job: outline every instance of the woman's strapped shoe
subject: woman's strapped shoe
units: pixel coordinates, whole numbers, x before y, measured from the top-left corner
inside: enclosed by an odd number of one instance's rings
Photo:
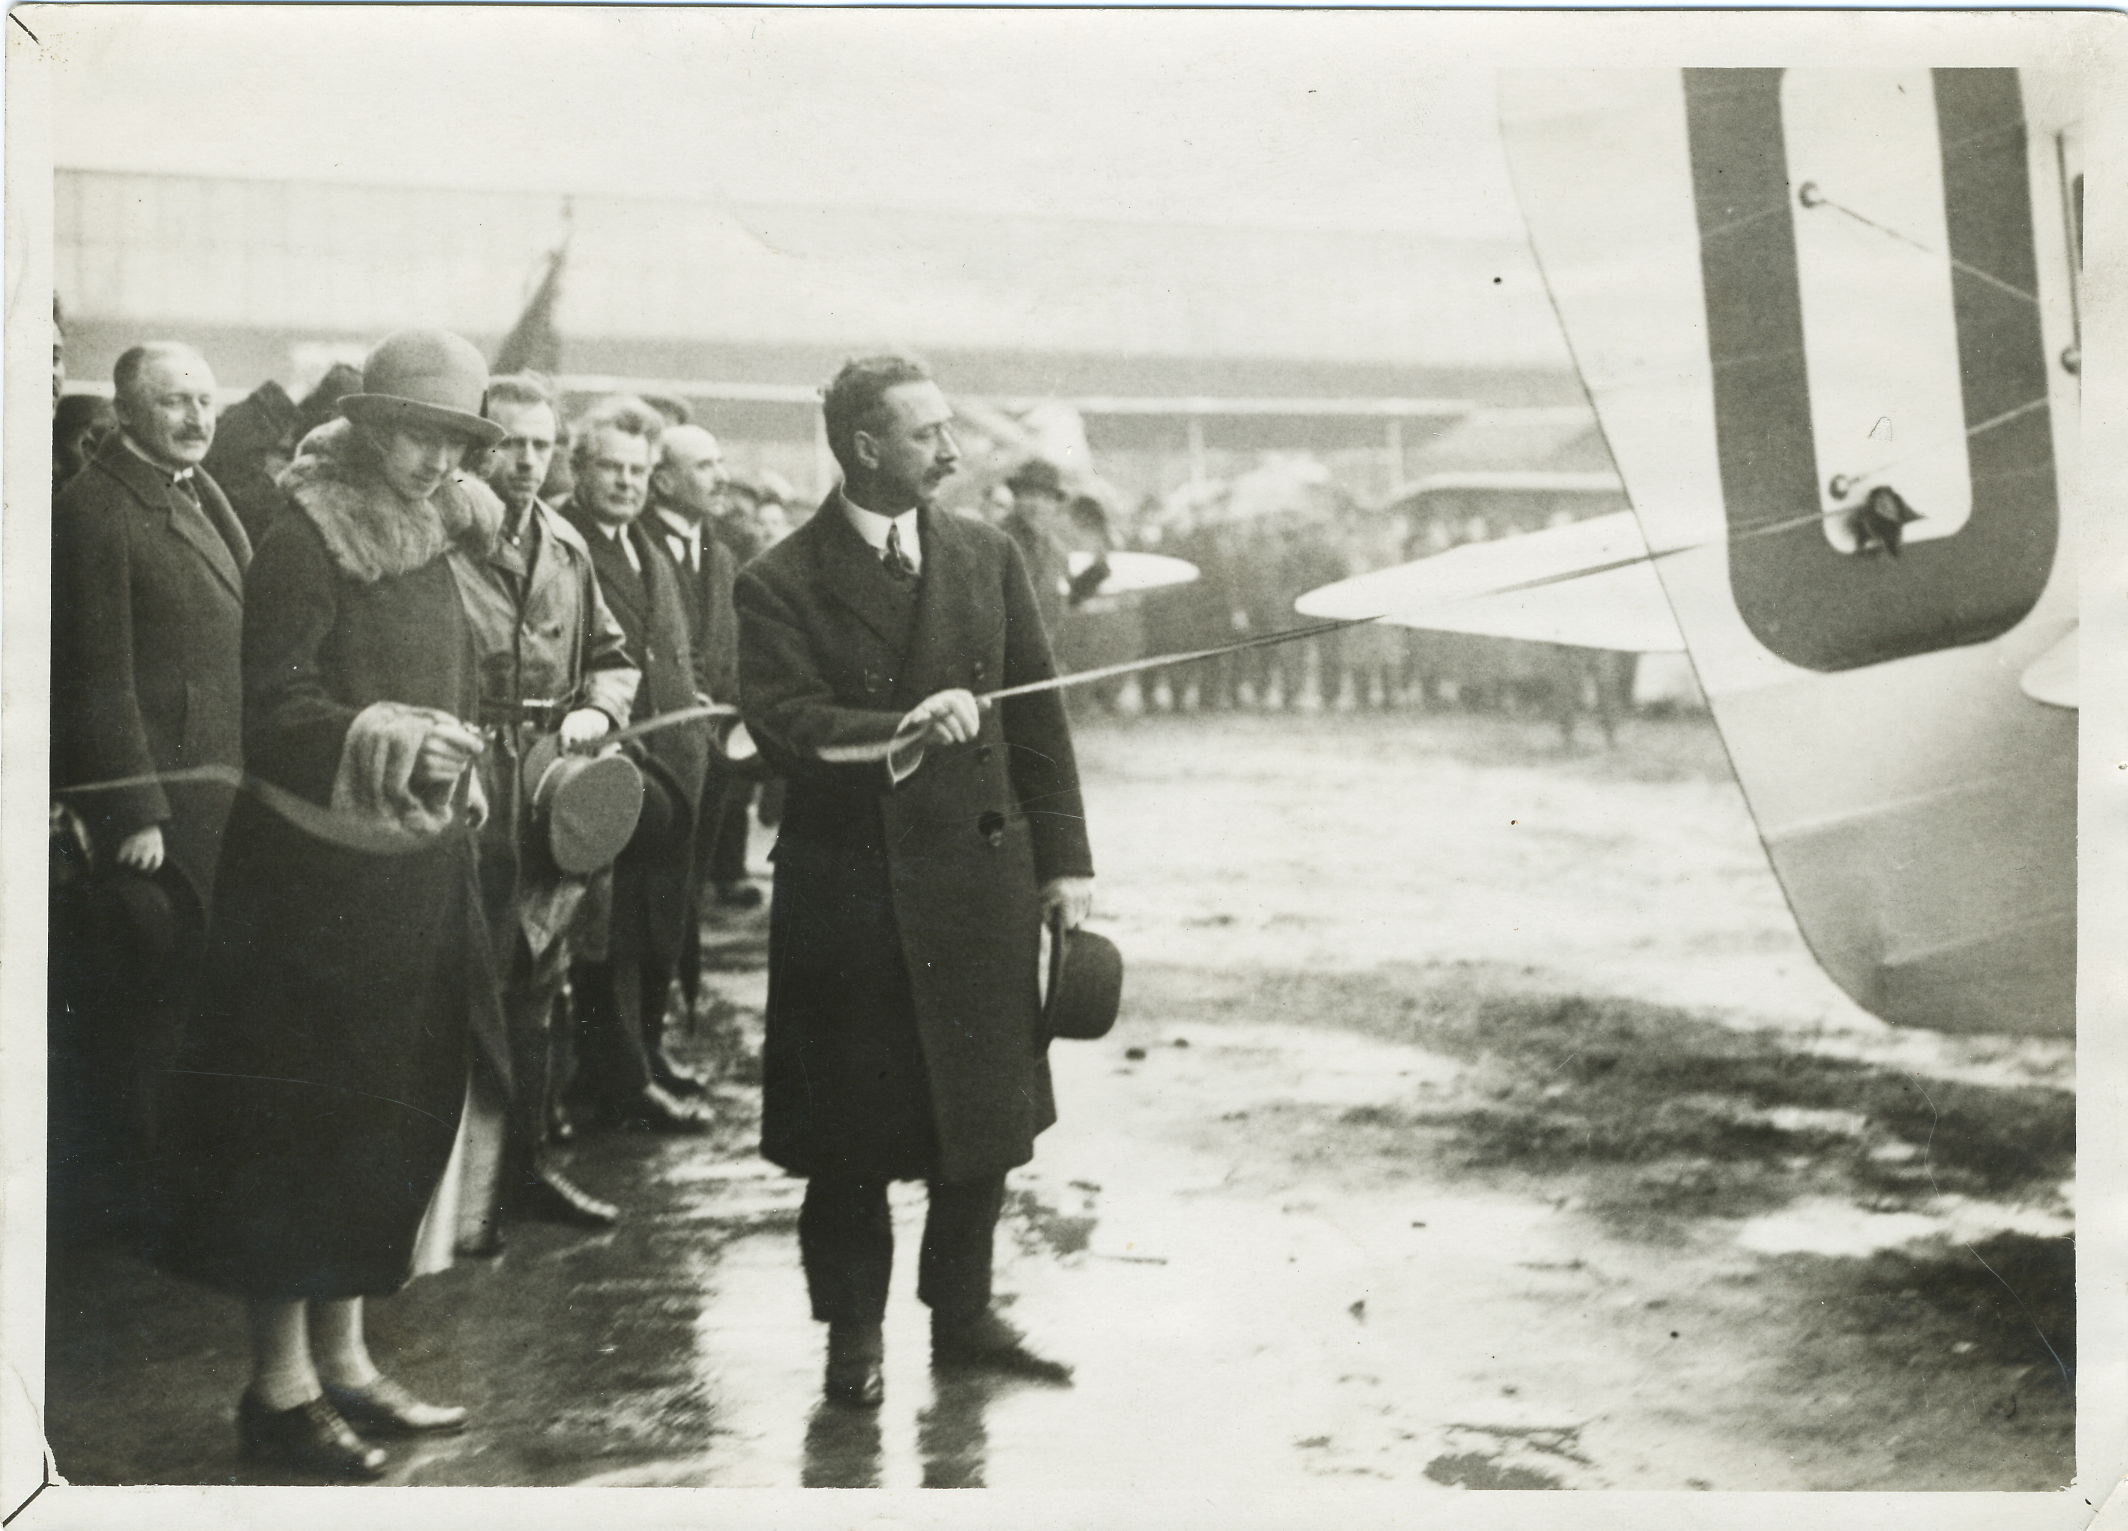
[[[331,1403],[354,1426],[378,1435],[409,1436],[459,1433],[467,1427],[469,1413],[464,1407],[431,1405],[416,1398],[401,1385],[387,1377],[380,1376],[359,1389],[326,1383],[325,1392]]]
[[[240,1401],[237,1423],[244,1458],[318,1477],[346,1480],[375,1479],[384,1473],[387,1454],[360,1438],[326,1398],[318,1397],[284,1411],[268,1411],[247,1391]]]

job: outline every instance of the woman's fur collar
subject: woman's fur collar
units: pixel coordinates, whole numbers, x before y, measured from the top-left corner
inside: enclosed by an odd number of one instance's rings
[[[502,522],[504,509],[489,487],[463,469],[451,474],[427,501],[409,505],[358,461],[351,421],[334,420],[308,433],[277,483],[319,531],[334,566],[362,585],[410,573],[456,547],[484,555],[494,547]]]

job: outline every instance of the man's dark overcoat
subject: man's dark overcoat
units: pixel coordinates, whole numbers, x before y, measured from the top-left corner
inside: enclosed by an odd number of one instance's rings
[[[142,1209],[160,1130],[156,1107],[194,996],[200,950],[233,789],[221,783],[148,782],[116,791],[67,794],[65,787],[206,767],[241,766],[241,588],[251,544],[221,490],[204,471],[193,474],[198,508],[182,500],[168,472],[147,463],[114,434],[56,500],[53,551],[53,785],[86,830],[93,872],[54,886],[51,910],[48,1027],[54,1229],[92,1231],[107,1217]],[[112,855],[129,835],[159,825],[166,855],[161,869],[149,876],[116,866]]]
[[[206,991],[173,1092],[174,1215],[160,1257],[176,1273],[249,1296],[339,1298],[390,1293],[409,1277],[416,1229],[452,1150],[465,1090],[469,1026],[500,1034],[492,964],[475,879],[474,842],[463,815],[417,850],[392,855],[349,849],[307,833],[246,794],[232,814],[208,945]],[[252,775],[320,806],[335,805],[360,715],[379,702],[433,708],[470,720],[478,699],[475,649],[446,551],[461,539],[493,536],[501,508],[478,480],[454,475],[427,503],[411,508],[363,470],[343,421],[314,432],[282,481],[292,505],[275,519],[248,573],[243,639],[245,760]]]
[[[1055,692],[1014,699],[985,710],[976,742],[930,750],[914,772],[893,786],[884,763],[830,763],[821,749],[887,738],[908,709],[942,688],[982,692],[1051,676],[1054,663],[1022,557],[1004,532],[927,508],[919,516],[922,577],[913,590],[897,581],[850,523],[838,493],[805,526],[749,564],[738,578],[742,702],[750,730],[789,786],[775,857],[764,1089],[763,1153],[794,1173],[962,1181],[1024,1164],[1055,1110],[1038,1002],[1039,887],[1050,878],[1093,873],[1068,723]]]
[[[738,689],[737,620],[731,596],[736,570],[732,553],[706,522],[695,530],[698,553],[690,565],[685,538],[660,516],[654,503],[641,522],[660,551],[666,555],[687,613],[696,689],[718,703],[735,703]],[[713,749],[710,755],[694,829],[692,879],[698,893],[728,859],[719,855],[721,837],[728,833],[747,834],[744,810],[735,819],[729,810],[735,796],[746,793],[750,785]],[[698,918],[690,921],[679,958],[679,978],[690,1003],[699,990],[703,962]]]
[[[193,473],[204,522],[182,512],[169,476],[138,457],[115,433],[56,500],[54,515],[53,723],[55,788],[209,765],[240,766],[242,585],[252,550],[249,540],[220,488],[203,471]],[[226,785],[149,784],[113,792],[84,794],[74,801],[104,859],[129,835],[160,822],[168,856],[206,909],[232,795]]]
[[[698,567],[690,568],[675,548],[675,534],[652,510],[641,522],[672,566],[686,612],[697,688],[721,703],[736,699],[738,674],[737,621],[731,594],[738,569],[732,552],[707,521],[699,530],[700,558]]]
[[[642,738],[648,789],[664,793],[671,829],[639,834],[615,865],[611,938],[616,961],[639,939],[651,961],[668,966],[676,961],[692,909],[692,834],[710,754],[707,723],[693,722],[658,730]],[[638,722],[695,705],[694,665],[686,607],[670,562],[652,543],[640,519],[622,532],[635,546],[640,574],[616,540],[605,535],[592,517],[573,501],[565,513],[589,547],[600,590],[641,673],[631,720]]]

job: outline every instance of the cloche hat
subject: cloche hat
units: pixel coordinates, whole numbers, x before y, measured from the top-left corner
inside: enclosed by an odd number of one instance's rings
[[[441,329],[412,329],[386,336],[367,356],[363,365],[361,390],[341,397],[338,409],[351,419],[384,425],[396,420],[416,419],[461,435],[485,447],[503,438],[504,430],[481,415],[489,378],[487,365],[479,350],[463,338]]]

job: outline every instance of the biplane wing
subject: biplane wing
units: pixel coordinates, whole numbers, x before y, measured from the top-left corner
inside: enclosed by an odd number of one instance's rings
[[[1951,1030],[2060,1034],[2074,1027],[2076,794],[2073,689],[2073,492],[2078,354],[2075,270],[2081,217],[2076,115],[2014,70],[1509,71],[1499,86],[1509,164],[1542,272],[1646,541],[1668,553],[1653,564],[1796,920],[1819,962],[1859,1003],[1888,1021]]]
[[[1638,523],[1630,512],[1614,512],[1570,524],[1461,546],[1408,564],[1366,573],[1306,593],[1294,605],[1299,614],[1324,619],[1378,618],[1393,625],[1630,652],[1679,652],[1686,646],[1652,565]]]

